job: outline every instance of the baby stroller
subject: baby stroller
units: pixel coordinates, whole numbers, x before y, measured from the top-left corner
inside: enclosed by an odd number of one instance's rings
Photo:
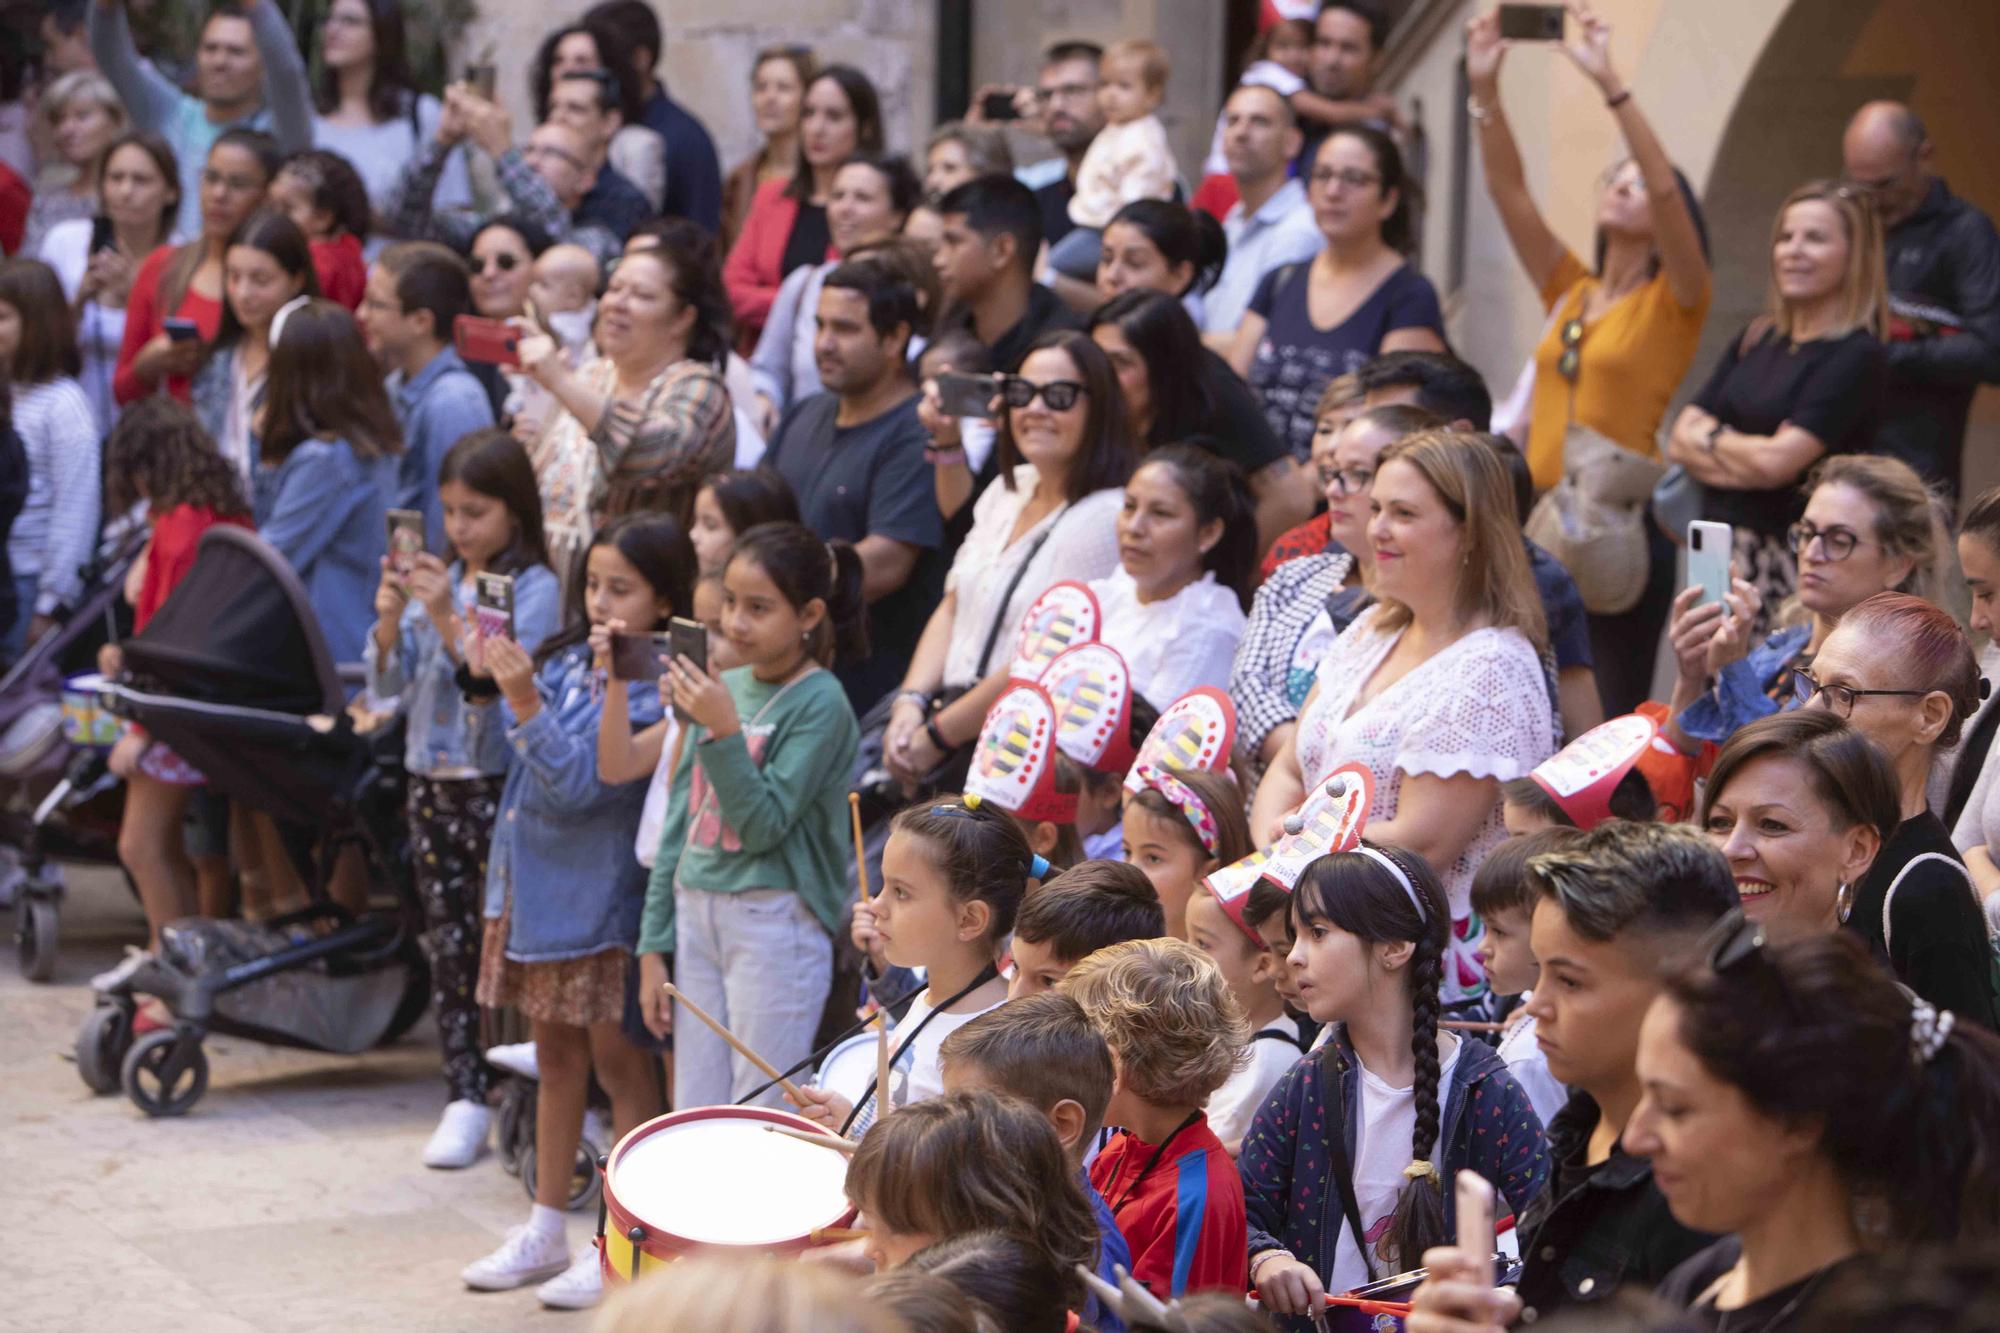
[[[99,983],[99,1003],[79,1033],[76,1050],[80,1075],[97,1092],[120,1086],[150,1116],[183,1114],[203,1096],[209,1072],[202,1042],[210,1030],[275,1044],[352,1054],[393,1040],[414,1025],[428,1002],[428,966],[418,942],[423,922],[402,843],[403,773],[394,733],[357,734],[345,710],[345,692],[302,586],[281,555],[247,530],[222,525],[203,535],[193,567],[144,630],[124,645],[125,677],[101,686],[101,698],[202,772],[217,792],[274,818],[282,828],[307,831],[318,854],[300,867],[314,897],[308,908],[264,923],[187,919],[164,927],[158,956],[137,954]],[[388,883],[394,905],[356,915],[327,900],[324,889],[340,851],[359,847],[374,883]],[[173,1025],[132,1038],[132,1021],[140,995],[158,997],[173,1015]]]
[[[62,623],[31,646],[0,680],[0,901],[13,903],[18,963],[23,977],[40,982],[52,977],[56,960],[64,861],[118,866],[117,837],[122,809],[122,786],[107,772],[106,753],[115,736],[115,720],[94,716],[94,700],[65,688],[67,680],[96,671],[98,648],[120,636],[130,617],[121,595],[126,574],[145,541],[145,530],[137,526],[107,542],[83,573],[85,591]]]

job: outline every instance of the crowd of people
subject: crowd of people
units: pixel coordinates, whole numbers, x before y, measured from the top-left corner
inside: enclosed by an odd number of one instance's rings
[[[1701,204],[1612,59],[1611,26],[1578,0],[1561,43],[1509,40],[1495,11],[1465,27],[1468,112],[1487,191],[1547,322],[1510,393],[1452,353],[1441,295],[1420,266],[1411,110],[1374,85],[1388,26],[1368,0],[1270,0],[1203,164],[1178,162],[1157,114],[1174,71],[1154,41],[1055,42],[1029,85],[985,88],[912,159],[894,150],[869,76],[792,44],[761,50],[746,74],[760,146],[726,173],[700,120],[660,83],[661,23],[646,0],[606,0],[548,34],[531,61],[415,88],[397,0],[332,0],[305,51],[272,0],[217,4],[184,71],[137,49],[123,0],[51,0],[34,65],[7,73],[32,123],[0,146],[0,660],[20,659],[77,610],[101,544],[146,533],[123,596],[141,636],[219,525],[254,529],[294,570],[334,659],[366,668],[348,725],[397,726],[447,1096],[424,1163],[471,1169],[494,1138],[494,1013],[526,1023],[536,1145],[532,1212],[463,1281],[577,1310],[605,1294],[599,1250],[569,1234],[572,1163],[594,1102],[620,1137],[665,1112],[740,1102],[790,1110],[846,1143],[859,1237],[783,1260],[684,1259],[606,1305],[604,1330],[1249,1329],[1318,1324],[1331,1297],[1384,1280],[1413,1333],[1471,1333],[1532,1322],[1715,1330],[1985,1327],[2000,1274],[1999,703],[1987,699],[2000,572],[2000,492],[1957,494],[1972,394],[2000,377],[2000,235],[1943,181],[1919,117],[1891,101],[1855,110],[1832,178],[1799,184],[1772,219],[1767,310],[1696,367],[1715,282]],[[129,727],[109,757],[126,793],[118,849],[149,923],[294,910],[281,829],[227,800],[168,747]],[[1625,149],[1600,178],[1592,254],[1573,253],[1534,197],[1498,79],[1505,60],[1570,61],[1598,91]],[[808,1070],[857,1015],[888,1028],[888,1087],[771,1083],[703,1014],[781,1069]],[[1466,1229],[1461,1172],[1483,1177],[1506,1240]],[[537,122],[516,126],[494,77],[525,80]],[[481,587],[511,587],[507,633],[481,618]],[[637,637],[659,669],[616,669]]]

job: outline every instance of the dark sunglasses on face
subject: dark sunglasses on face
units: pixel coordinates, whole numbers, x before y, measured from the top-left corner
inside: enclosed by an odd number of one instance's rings
[[[1086,391],[1086,386],[1079,382],[1061,380],[1038,384],[1018,376],[1009,376],[1003,380],[1001,390],[1004,401],[1011,408],[1024,409],[1032,405],[1038,396],[1050,411],[1061,412],[1071,409]]]
[[[511,253],[502,253],[484,258],[474,257],[470,262],[471,271],[476,274],[483,274],[492,268],[504,273],[513,271],[521,262],[517,256]]]

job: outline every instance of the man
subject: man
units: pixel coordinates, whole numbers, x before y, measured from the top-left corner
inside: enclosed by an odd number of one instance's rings
[[[1016,92],[1017,127],[1046,136],[1057,150],[1059,156],[1019,168],[1015,176],[1032,190],[1042,218],[1042,239],[1052,245],[1074,227],[1067,210],[1083,155],[1106,121],[1097,101],[1102,46],[1086,41],[1064,41],[1046,49],[1035,89]],[[1007,90],[990,86],[979,89],[965,118],[969,124],[992,125],[984,116],[985,96]]]
[[[662,136],[665,143],[666,186],[662,213],[694,221],[714,236],[721,230],[722,174],[714,141],[700,121],[671,99],[655,76],[664,39],[656,13],[644,0],[607,0],[586,12],[584,23],[618,34],[617,45],[630,62],[621,76],[635,79],[640,93],[642,122]],[[616,59],[611,51],[600,53],[605,60]]]
[[[1306,131],[1299,161],[1301,175],[1306,173],[1320,143],[1335,125],[1365,122],[1399,135],[1404,125],[1392,95],[1371,91],[1388,33],[1387,16],[1362,0],[1331,0],[1318,14],[1307,74],[1308,88],[1292,95],[1292,103]]]
[[[587,158],[595,174],[595,181],[579,205],[579,212],[601,222],[621,239],[656,213],[640,186],[608,163],[611,140],[623,124],[616,76],[604,70],[566,73],[551,86],[547,120],[566,126],[583,137],[590,147]]]
[[[1205,341],[1220,354],[1227,352],[1258,283],[1269,272],[1288,263],[1303,263],[1315,257],[1325,244],[1300,181],[1289,174],[1289,165],[1301,150],[1302,136],[1292,105],[1275,90],[1260,84],[1236,88],[1224,105],[1223,152],[1239,198],[1222,223],[1228,242],[1227,259],[1218,280],[1203,297]]]
[[[922,327],[916,287],[882,260],[865,258],[840,264],[826,277],[817,306],[816,367],[825,390],[790,407],[775,429],[765,461],[786,477],[797,497],[802,521],[823,539],[853,542],[864,566],[864,595],[870,606],[870,658],[836,666],[857,714],[866,710],[897,684],[940,592],[942,571],[923,557],[939,548],[943,536],[931,465],[923,457],[928,436],[917,416],[919,394],[906,366],[910,338]]]
[[[2000,238],[1988,216],[1951,193],[1944,180],[1932,173],[1933,148],[1920,119],[1901,103],[1877,100],[1862,107],[1849,122],[1841,144],[1846,182],[1867,191],[1884,226],[1886,273],[1892,316],[1887,352],[1890,379],[1876,448],[1906,461],[1927,479],[1957,488],[1967,419],[1977,385],[2000,383]]]
[[[96,69],[97,65],[90,48],[87,27],[88,9],[92,0],[51,0],[40,21],[39,34],[42,50],[41,64],[44,78],[48,83],[65,74]]]
[[[385,385],[403,432],[404,452],[400,461],[396,506],[424,513],[427,549],[444,556],[447,551],[438,476],[444,456],[463,435],[495,425],[493,410],[484,388],[451,345],[455,318],[473,311],[466,266],[452,251],[432,242],[407,242],[388,247],[371,268],[357,319],[365,340],[387,375]]]
[[[569,126],[550,121],[536,127],[524,149],[512,147],[510,116],[504,108],[460,84],[448,88],[435,137],[404,167],[384,211],[390,233],[436,240],[464,253],[486,218],[469,210],[433,211],[431,200],[451,149],[465,138],[492,157],[510,210],[542,229],[551,241],[573,241],[589,250],[606,267],[620,254],[623,236],[643,219],[644,197],[619,177],[624,189],[592,196],[600,174],[592,164],[590,139]],[[633,216],[633,198],[642,212]]]
[[[1516,1294],[1465,1281],[1469,1257],[1448,1246],[1423,1256],[1433,1275],[1416,1294],[1408,1333],[1483,1333],[1514,1321],[1547,1319],[1571,1302],[1605,1302],[1621,1283],[1644,1292],[1712,1239],[1675,1222],[1645,1160],[1624,1152],[1619,1139],[1642,1093],[1635,1066],[1639,1026],[1668,972],[1687,961],[1699,937],[1739,901],[1731,871],[1719,852],[1690,827],[1613,820],[1591,831],[1568,848],[1529,859],[1528,884],[1536,899],[1529,937],[1541,973],[1528,1005],[1550,1073],[1573,1091],[1546,1131],[1555,1174],[1542,1196],[1518,1202],[1524,1266]]]
[[[122,100],[133,124],[162,134],[176,153],[181,179],[177,231],[192,237],[200,232],[200,184],[210,147],[225,129],[244,127],[270,131],[287,154],[310,148],[314,137],[305,66],[286,19],[271,0],[245,0],[216,7],[202,29],[196,62],[195,96],[184,92],[140,56],[132,37],[122,0],[93,0],[87,22],[90,52]]]
[[[994,370],[1004,373],[1015,371],[1033,340],[1051,329],[1078,329],[1082,323],[1049,290],[1033,281],[1033,266],[1041,241],[1041,216],[1033,193],[1016,179],[992,174],[953,187],[937,204],[942,226],[934,258],[945,304],[956,311],[955,320],[988,349]]]

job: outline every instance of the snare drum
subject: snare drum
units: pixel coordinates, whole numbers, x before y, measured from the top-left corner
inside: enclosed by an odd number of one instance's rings
[[[826,1227],[846,1227],[855,1216],[844,1190],[848,1156],[765,1130],[767,1124],[820,1133],[822,1128],[795,1115],[760,1107],[717,1106],[674,1112],[636,1127],[615,1147],[607,1159],[598,1239],[604,1273],[624,1283],[694,1250],[792,1255],[816,1245],[815,1233]]]
[[[102,674],[90,673],[66,679],[59,695],[64,738],[73,746],[107,748],[117,743],[121,729],[119,719],[99,706],[99,689],[106,682]]]
[[[853,1105],[859,1105],[870,1092],[878,1070],[878,1036],[871,1030],[848,1038],[837,1044],[819,1065],[814,1077],[814,1086],[836,1092]]]

